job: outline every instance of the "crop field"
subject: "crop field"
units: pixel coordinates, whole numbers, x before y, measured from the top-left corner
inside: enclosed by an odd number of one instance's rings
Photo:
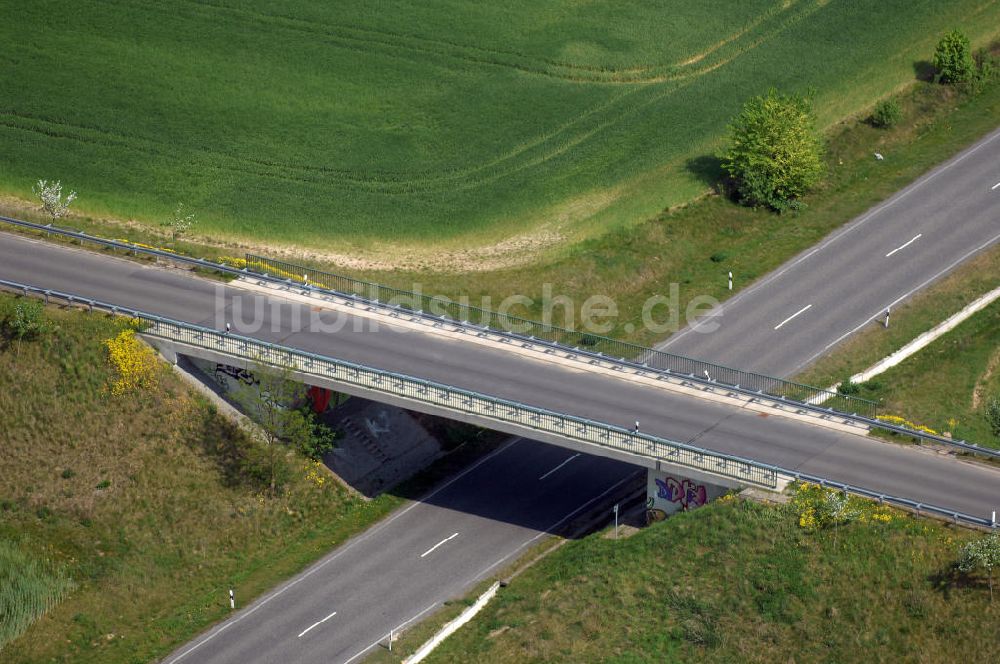
[[[264,246],[297,245],[317,249],[367,251],[496,243],[515,236],[525,240],[514,248],[545,246],[641,221],[706,190],[724,125],[746,97],[776,86],[785,90],[815,90],[817,112],[823,126],[870,106],[875,99],[912,80],[943,31],[959,25],[979,44],[1000,30],[1000,3],[980,0],[848,2],[804,0],[697,3],[679,1],[595,3],[569,1],[484,3],[470,1],[373,3],[363,2],[141,0],[1,2],[4,19],[0,28],[0,190],[27,199],[37,178],[58,179],[81,194],[76,207],[89,214],[161,224],[181,201],[198,215],[197,233]]]

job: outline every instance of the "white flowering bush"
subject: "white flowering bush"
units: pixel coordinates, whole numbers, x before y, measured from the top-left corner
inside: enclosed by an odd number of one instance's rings
[[[172,220],[169,223],[174,239],[186,233],[196,222],[194,213],[185,214],[185,208],[182,202],[174,212]]]
[[[50,183],[46,180],[40,180],[32,188],[33,193],[40,201],[45,212],[54,220],[64,216],[72,202],[76,199],[77,195],[76,191],[71,191],[63,201],[61,180]]]

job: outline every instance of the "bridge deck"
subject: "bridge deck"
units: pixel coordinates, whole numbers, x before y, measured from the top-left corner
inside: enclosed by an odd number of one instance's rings
[[[229,320],[239,332],[262,340],[430,380],[581,417],[628,427],[639,419],[643,431],[669,439],[748,458],[815,475],[972,514],[988,516],[1000,501],[1000,472],[920,450],[906,448],[781,417],[767,416],[731,405],[702,400],[611,375],[540,360],[480,344],[460,343],[442,336],[384,325],[374,332],[363,319],[346,315],[338,329],[310,330],[311,307],[192,277],[183,271],[145,266],[124,260],[0,234],[0,277],[78,294],[217,329]],[[244,324],[254,321],[260,329],[247,331]]]

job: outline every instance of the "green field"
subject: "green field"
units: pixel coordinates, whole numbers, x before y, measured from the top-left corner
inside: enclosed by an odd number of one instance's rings
[[[958,24],[980,44],[1000,30],[1000,3],[979,0],[871,2],[862,9],[850,3],[809,1],[584,3],[565,1],[489,4],[460,0],[442,3],[400,2],[388,7],[367,2],[110,1],[4,3],[0,39],[0,188],[28,199],[35,178],[59,179],[80,193],[79,210],[158,224],[181,202],[199,215],[198,233],[271,245],[295,243],[321,249],[372,250],[387,242],[403,246],[484,243],[528,232],[528,245],[600,233],[616,226],[640,222],[707,189],[705,170],[725,124],[746,97],[773,85],[798,92],[815,87],[817,112],[824,125],[868,107],[875,99],[910,81],[942,32]]]
[[[963,542],[979,534],[925,520],[894,514],[887,523],[871,519],[811,532],[799,527],[799,513],[791,506],[769,506],[729,499],[678,515],[618,541],[600,534],[569,542],[514,579],[472,622],[445,641],[426,661],[437,663],[597,662],[623,664],[646,662],[995,662],[1000,655],[997,627],[1000,602],[991,601],[985,575],[964,577],[951,568]],[[391,656],[381,651],[373,660],[394,663],[413,652],[430,633],[424,625],[403,637]]]

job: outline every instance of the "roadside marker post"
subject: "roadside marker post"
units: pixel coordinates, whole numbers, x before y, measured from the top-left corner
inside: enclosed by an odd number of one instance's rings
[[[235,602],[234,591],[231,587],[229,590],[230,609],[235,609]]]
[[[620,504],[616,503],[613,508],[614,517],[615,523],[615,539],[618,540],[618,523],[619,505]]]
[[[887,307],[885,314],[884,325],[885,329],[889,329],[890,312],[890,308]]]
[[[730,270],[728,273],[728,289],[731,291],[733,288],[733,274]]]

